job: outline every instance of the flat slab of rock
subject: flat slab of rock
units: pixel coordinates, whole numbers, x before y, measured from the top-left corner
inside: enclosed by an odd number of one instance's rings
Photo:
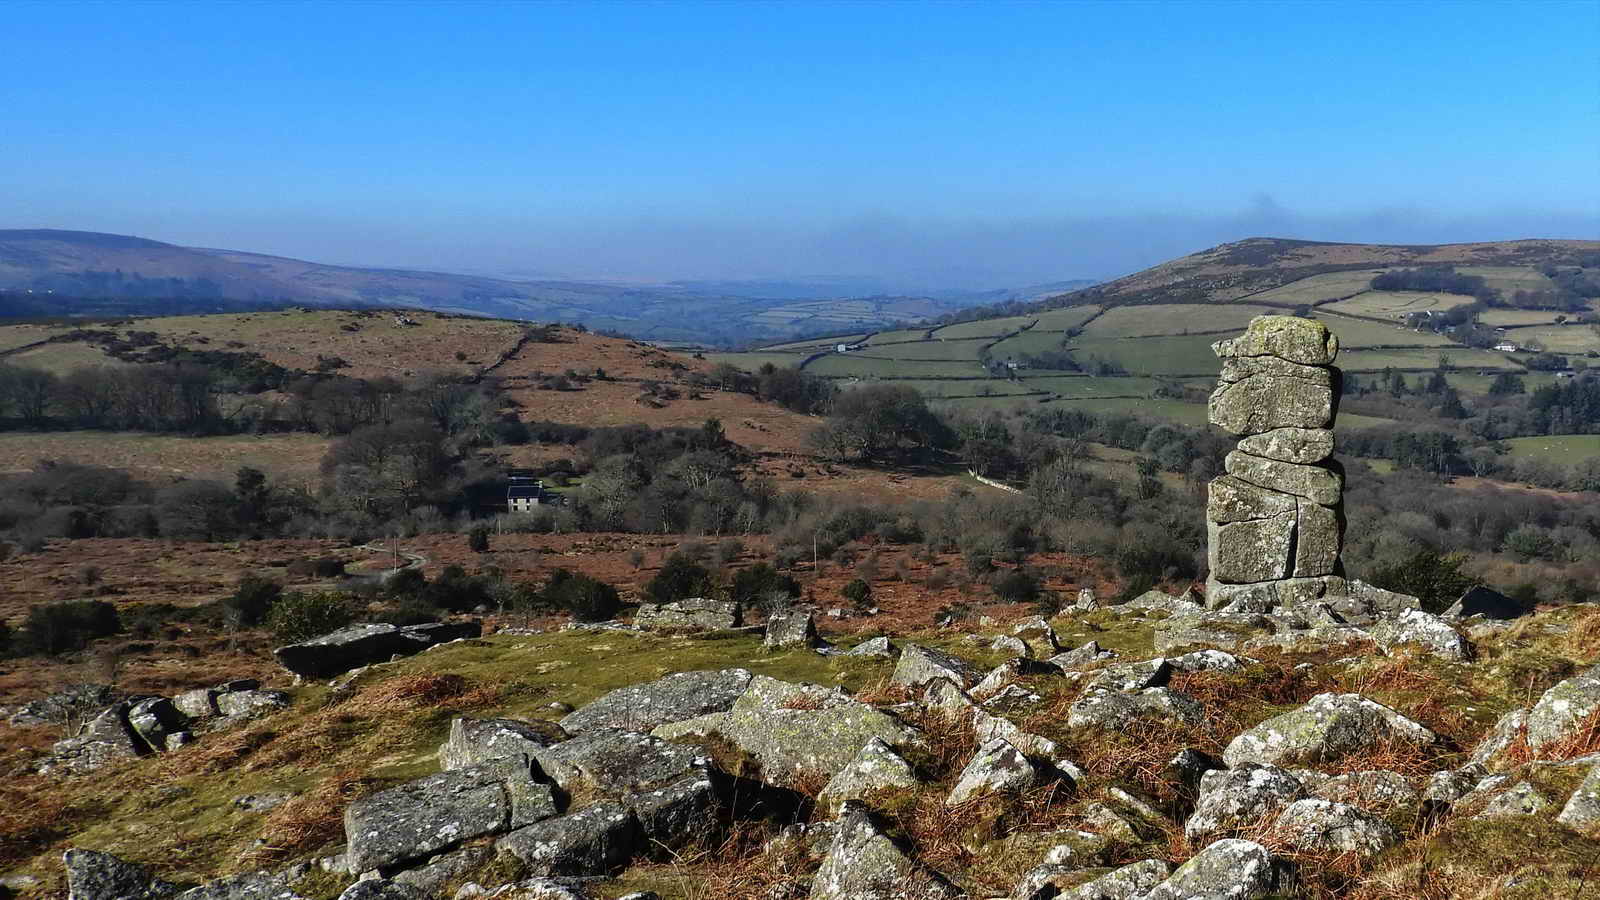
[[[1231,358],[1269,356],[1301,364],[1319,366],[1333,364],[1339,349],[1339,339],[1322,322],[1293,316],[1266,315],[1253,318],[1241,336],[1216,342],[1211,346],[1218,357]]]
[[[647,734],[622,730],[596,729],[584,733],[568,741],[528,750],[539,771],[567,794],[593,794],[613,798],[655,787],[704,770],[709,762],[698,748],[672,743]]]
[[[1329,369],[1300,365],[1268,357],[1228,359],[1224,361],[1218,386],[1210,396],[1208,406],[1209,421],[1236,435],[1255,435],[1289,428],[1322,429],[1331,427],[1335,408],[1331,374]]]
[[[409,860],[422,858],[475,837],[507,831],[557,814],[555,800],[548,785],[535,783],[521,761],[505,760],[444,772],[373,794],[349,804],[344,815],[349,870],[353,875]]]
[[[1299,465],[1255,456],[1236,450],[1225,456],[1225,467],[1227,474],[1245,482],[1267,489],[1305,499],[1324,506],[1335,506],[1340,502],[1343,482],[1342,475],[1330,468],[1312,465]]]
[[[740,604],[730,601],[722,601],[706,598],[689,598],[661,604],[644,603],[639,606],[634,622],[637,627],[649,630],[682,630],[691,631],[724,630],[740,627],[742,623],[742,608]]]
[[[1283,427],[1242,438],[1237,445],[1240,450],[1253,455],[1298,464],[1313,464],[1321,461],[1332,455],[1334,444],[1333,430],[1325,428]]]
[[[1600,707],[1600,664],[1584,673],[1558,683],[1544,693],[1529,712],[1527,720],[1527,737],[1530,747],[1536,750],[1573,735]]]
[[[543,876],[559,875],[590,876],[610,874],[625,865],[638,847],[638,824],[631,812],[619,803],[601,802],[575,812],[541,821],[507,834],[496,843],[497,852],[513,854],[532,874]]]
[[[440,767],[445,770],[457,769],[507,757],[532,759],[533,752],[567,739],[568,735],[555,723],[531,723],[508,719],[481,719],[458,717],[452,721],[449,736],[439,749]]]
[[[561,719],[559,724],[570,733],[577,734],[596,728],[622,729],[647,732],[662,725],[686,720],[711,713],[726,712],[749,687],[753,675],[747,669],[733,668],[677,673],[652,681],[613,690]]]
[[[1435,732],[1389,708],[1355,694],[1326,693],[1315,696],[1302,707],[1269,719],[1235,737],[1224,752],[1224,760],[1231,769],[1249,763],[1282,765],[1315,764],[1374,749],[1384,741],[1393,740],[1420,746],[1437,745],[1442,739]]]
[[[359,667],[385,661],[396,655],[412,655],[437,644],[459,639],[480,637],[483,630],[479,622],[463,623],[433,623],[409,626],[398,626],[380,623],[355,625],[300,643],[279,648],[273,652],[280,665],[294,674],[307,678],[329,678]]]
[[[795,647],[811,648],[820,645],[820,640],[814,618],[810,612],[797,610],[784,613],[774,614],[767,622],[763,643],[765,647],[777,649]]]

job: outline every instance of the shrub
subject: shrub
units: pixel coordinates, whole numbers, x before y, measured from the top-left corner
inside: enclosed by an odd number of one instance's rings
[[[282,596],[281,586],[275,582],[255,575],[246,575],[241,580],[233,595],[221,601],[222,614],[227,624],[242,628],[254,627],[265,619],[273,603]]]
[[[556,569],[542,592],[547,603],[554,607],[568,611],[578,621],[590,622],[605,621],[614,618],[621,607],[620,595],[613,586],[581,573],[574,573],[564,569]]]
[[[267,624],[276,639],[285,644],[303,641],[332,632],[350,623],[354,616],[347,596],[337,592],[318,592],[312,593],[293,592],[282,595],[272,606],[267,617]]]
[[[1442,555],[1434,550],[1424,548],[1400,563],[1380,566],[1373,571],[1369,582],[1378,587],[1418,597],[1424,610],[1436,614],[1445,610],[1468,589],[1479,583],[1476,579],[1462,573],[1460,569],[1467,560],[1465,554]]]
[[[407,597],[400,604],[378,616],[377,621],[400,626],[434,623],[440,621],[440,611],[420,597]]]
[[[459,565],[451,565],[444,568],[436,580],[423,586],[416,594],[428,605],[453,612],[467,612],[481,605],[487,605],[490,601],[487,579],[479,577],[470,577]]]
[[[668,557],[657,574],[644,587],[644,593],[651,602],[665,603],[696,596],[705,596],[711,592],[712,580],[709,571],[681,553],[674,553]]]
[[[1000,578],[993,588],[996,597],[1003,602],[1012,603],[1033,603],[1040,595],[1040,585],[1038,579],[1028,572],[1018,569],[1010,572]]]
[[[789,598],[798,598],[801,593],[801,587],[796,580],[779,572],[768,563],[760,563],[735,573],[730,588],[731,599],[738,602],[748,604],[775,594],[781,594]]]
[[[857,578],[846,584],[841,590],[841,595],[850,602],[857,611],[864,612],[872,608],[872,592],[869,583],[863,579]]]
[[[745,548],[742,542],[734,538],[727,538],[718,543],[715,553],[714,560],[719,565],[724,566],[732,562],[745,552]]]
[[[397,596],[417,593],[425,589],[428,583],[420,568],[406,568],[393,573],[384,583],[384,587],[387,592]]]
[[[964,555],[964,559],[967,571],[971,575],[975,576],[987,573],[994,569],[993,556],[987,549],[974,548],[967,551]]]
[[[31,607],[22,629],[22,649],[28,652],[52,655],[83,648],[93,639],[121,632],[121,625],[116,608],[105,601],[75,601],[70,602],[36,605]]]
[[[950,573],[945,567],[938,567],[931,570],[924,579],[924,586],[930,590],[941,590],[949,586],[950,582]]]
[[[489,529],[485,526],[479,525],[473,527],[468,534],[468,545],[470,550],[475,553],[486,553],[490,550]]]

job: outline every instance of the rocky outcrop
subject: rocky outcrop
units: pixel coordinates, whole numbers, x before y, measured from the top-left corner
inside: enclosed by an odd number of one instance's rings
[[[394,656],[412,655],[437,644],[459,639],[480,637],[482,630],[479,622],[463,623],[433,623],[409,626],[397,626],[383,623],[354,625],[307,641],[279,648],[273,652],[281,666],[298,676],[309,678],[329,678],[359,667],[389,660]]]
[[[1306,791],[1301,781],[1289,772],[1276,766],[1246,764],[1233,769],[1208,771],[1200,778],[1199,797],[1194,810],[1185,824],[1185,835],[1193,842],[1257,823],[1269,817],[1287,805],[1305,797]]]
[[[699,631],[725,630],[739,627],[743,621],[741,605],[735,602],[714,600],[707,598],[689,598],[660,604],[650,603],[640,604],[633,623],[639,628],[650,630]]]
[[[554,723],[531,723],[508,719],[477,719],[461,717],[452,720],[449,736],[438,752],[440,767],[445,770],[462,768],[504,758],[532,758],[534,750],[541,750],[568,738],[566,733]]]
[[[817,630],[814,617],[809,611],[792,610],[787,612],[775,614],[768,619],[763,643],[767,648],[778,649],[795,647],[810,648],[816,647],[821,643]]]
[[[1418,609],[1406,609],[1394,616],[1382,619],[1368,631],[1387,652],[1407,645],[1418,647],[1430,654],[1452,661],[1470,660],[1475,651],[1471,643],[1445,620]]]
[[[1580,675],[1563,681],[1546,691],[1529,711],[1527,719],[1527,742],[1536,751],[1573,735],[1600,710],[1600,664]]]
[[[1307,798],[1292,803],[1280,814],[1273,829],[1289,845],[1306,851],[1371,856],[1395,844],[1399,840],[1392,827],[1381,819],[1351,805],[1315,798]]]
[[[507,834],[496,842],[496,851],[514,856],[530,873],[541,876],[560,875],[599,875],[614,872],[629,860],[638,846],[639,838],[638,823],[631,811],[620,803],[601,802],[575,812],[541,821]]]
[[[920,687],[937,678],[945,678],[965,689],[977,683],[982,674],[974,665],[952,654],[915,644],[905,644],[902,649],[898,663],[891,677],[892,682],[914,688]]]
[[[848,801],[864,799],[879,791],[908,790],[918,787],[919,782],[911,766],[882,739],[874,737],[865,744],[850,763],[836,773],[818,795],[818,801],[836,808]]]
[[[809,896],[810,900],[954,900],[957,894],[942,878],[918,864],[883,831],[862,806],[851,803],[846,805],[835,826],[833,840],[813,881]]]
[[[1023,792],[1040,780],[1038,771],[1022,752],[1003,738],[996,738],[982,745],[961,773],[946,800],[946,805],[955,806],[987,795]]]

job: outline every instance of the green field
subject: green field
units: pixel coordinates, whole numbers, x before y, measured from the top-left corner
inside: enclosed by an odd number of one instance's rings
[[[1040,314],[1035,329],[1043,331],[1062,331],[1081,326],[1085,322],[1099,314],[1102,308],[1098,306],[1082,306],[1048,311]]]
[[[1244,300],[1296,305],[1316,303],[1323,300],[1349,296],[1369,288],[1371,279],[1386,270],[1382,269],[1370,269],[1314,275],[1267,291],[1247,296]]]
[[[1148,397],[1158,384],[1158,380],[1151,378],[1137,377],[1055,376],[1051,377],[1027,377],[1021,382],[1032,390],[1047,390],[1069,398]]]
[[[728,363],[750,372],[757,372],[763,364],[769,363],[779,368],[796,366],[806,358],[807,354],[802,353],[755,352],[733,353],[703,352],[705,359],[713,364]]]
[[[882,344],[924,340],[928,329],[923,328],[880,332],[872,336],[866,344],[870,347],[875,347]]]
[[[1208,414],[1206,405],[1166,399],[1139,398],[1135,399],[1111,398],[1107,399],[1066,399],[1040,404],[1040,408],[1067,408],[1099,413],[1122,413],[1137,414],[1156,419],[1160,419],[1202,428],[1207,424]]]
[[[1269,307],[1235,304],[1159,304],[1118,307],[1109,310],[1087,326],[1084,333],[1084,338],[1122,338],[1142,336],[1181,335],[1197,333],[1241,330],[1256,316],[1283,312]]]
[[[1064,350],[1064,335],[1059,332],[1050,332],[1028,331],[996,343],[990,347],[989,354],[992,358],[1002,360],[1026,354],[1037,354],[1048,351]]]
[[[1571,465],[1600,455],[1600,435],[1585,434],[1515,438],[1504,442],[1510,446],[1510,454],[1513,458],[1526,459],[1539,459],[1563,465]]]
[[[1478,322],[1491,327],[1541,325],[1553,325],[1555,316],[1560,314],[1552,310],[1500,309],[1489,309],[1478,315]]]
[[[1330,312],[1395,320],[1412,312],[1441,311],[1473,302],[1473,298],[1457,294],[1421,292],[1394,292],[1368,291],[1346,300],[1317,308],[1319,312]]]
[[[1118,363],[1130,374],[1155,375],[1213,375],[1220,372],[1221,365],[1210,346],[1217,336],[1165,336],[1128,339],[1075,339],[1071,345],[1073,359],[1086,369],[1097,359]]]
[[[982,337],[994,337],[1016,331],[1036,321],[1037,316],[1018,316],[961,323],[942,327],[933,332],[933,339],[948,339]]]
[[[1024,382],[1013,382],[1002,379],[989,378],[972,380],[896,380],[892,382],[895,386],[907,386],[915,388],[929,399],[949,397],[1021,395],[1048,388]]]
[[[891,359],[877,359],[854,354],[832,354],[817,360],[804,370],[812,374],[829,377],[897,377],[923,379],[984,376],[985,372],[976,361],[920,362]]]
[[[1459,274],[1483,276],[1488,287],[1499,290],[1507,302],[1511,301],[1517,290],[1538,291],[1554,290],[1554,284],[1544,275],[1535,268],[1521,267],[1463,266],[1455,268]]]
[[[817,350],[830,349],[840,343],[849,344],[865,339],[866,333],[855,334],[825,338],[817,338],[801,341],[770,345],[760,348],[763,351],[782,351],[791,350],[813,352]]]
[[[1594,326],[1576,324],[1563,326],[1544,326],[1514,329],[1506,334],[1509,339],[1520,346],[1531,349],[1536,348],[1552,352],[1570,354],[1581,354],[1590,351],[1600,352],[1600,335]]]
[[[879,359],[896,359],[928,361],[977,361],[980,353],[989,342],[983,339],[971,339],[959,341],[924,341],[887,345],[869,345],[859,351],[851,351],[848,355]]]
[[[107,355],[96,346],[82,343],[54,343],[22,351],[5,358],[7,364],[47,371],[59,376],[65,375],[77,369],[92,366],[124,367],[130,365]]]
[[[1457,368],[1471,370],[1503,370],[1522,372],[1522,367],[1506,354],[1451,345],[1446,348],[1428,348],[1341,351],[1336,361],[1337,365],[1345,370],[1357,372],[1376,372],[1385,368],[1410,369],[1431,369],[1438,367],[1441,354],[1448,356],[1450,365]]]
[[[1323,313],[1320,309],[1318,316],[1339,339],[1342,348],[1358,349],[1366,347],[1400,346],[1453,347],[1460,346],[1442,336],[1426,331],[1420,332],[1397,325],[1389,325]]]

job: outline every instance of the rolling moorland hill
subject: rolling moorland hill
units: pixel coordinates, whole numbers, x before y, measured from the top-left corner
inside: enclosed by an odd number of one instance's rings
[[[935,296],[897,296],[854,283],[687,283],[637,284],[505,279],[464,274],[330,265],[242,251],[185,247],[129,236],[62,230],[0,230],[0,311],[12,316],[137,315],[232,311],[300,305],[328,307],[406,307],[518,319],[579,322],[591,328],[621,331],[642,339],[733,344],[930,318],[970,305],[1015,297],[1034,299],[1051,286],[1040,286],[1002,295],[954,293]]]
[[[1099,285],[1030,304],[1009,304],[966,311],[923,327],[772,344],[741,354],[711,354],[711,358],[754,370],[764,363],[797,366],[842,385],[890,383],[914,387],[944,408],[970,411],[1053,408],[1142,413],[1196,426],[1204,422],[1204,398],[1221,367],[1209,344],[1259,314],[1296,312],[1322,320],[1342,339],[1341,368],[1360,377],[1395,371],[1415,379],[1444,365],[1448,383],[1465,394],[1484,394],[1495,375],[1511,372],[1531,389],[1557,378],[1541,353],[1565,354],[1583,360],[1600,355],[1600,331],[1593,327],[1597,298],[1578,296],[1578,311],[1558,304],[1567,298],[1547,272],[1590,280],[1600,269],[1600,241],[1538,240],[1428,246],[1354,245],[1260,238],[1223,245]],[[1375,276],[1443,265],[1497,300],[1481,310],[1468,289],[1384,290],[1373,287]],[[1468,347],[1450,315],[1452,310],[1489,330],[1492,340]],[[1356,416],[1343,420],[1357,427],[1381,424],[1384,416]]]

